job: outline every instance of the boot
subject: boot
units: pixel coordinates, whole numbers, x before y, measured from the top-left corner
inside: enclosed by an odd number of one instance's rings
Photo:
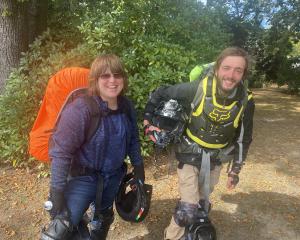
[[[73,231],[72,236],[67,240],[90,240],[90,235],[89,230],[87,226],[88,222],[83,219],[82,219],[78,225]]]
[[[91,237],[91,240],[105,240],[108,234],[109,229],[114,220],[114,215],[113,210],[114,209],[110,208],[108,209],[107,209],[103,212],[100,215],[98,220],[93,220],[92,223],[96,221],[98,221],[97,222],[92,229],[90,233]]]
[[[201,208],[204,209],[205,203],[205,199],[200,199],[199,202]],[[209,205],[207,214],[209,214],[211,210],[211,205],[212,205],[209,201]]]

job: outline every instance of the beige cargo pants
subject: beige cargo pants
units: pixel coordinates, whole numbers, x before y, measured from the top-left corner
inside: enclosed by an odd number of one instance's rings
[[[202,191],[199,186],[199,172],[198,168],[187,164],[184,164],[182,169],[177,168],[178,180],[179,192],[181,201],[193,204],[197,204],[200,199],[204,198]],[[184,234],[185,228],[178,226],[175,222],[173,216],[169,225],[165,230],[164,240],[179,240]],[[218,183],[222,166],[215,166],[214,170],[211,171],[210,178],[210,193],[212,192],[216,184]]]

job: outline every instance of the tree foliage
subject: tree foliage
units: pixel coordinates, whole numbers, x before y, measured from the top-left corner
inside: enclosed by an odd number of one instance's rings
[[[267,81],[276,82],[279,86],[287,84],[291,92],[297,93],[299,91],[300,83],[299,79],[295,73],[294,65],[297,58],[292,59],[290,58],[293,52],[293,43],[297,43],[300,38],[299,26],[300,24],[299,17],[300,3],[292,0],[290,1],[276,1],[273,6],[274,10],[273,16],[269,21],[269,28],[265,30],[260,41],[260,55],[258,55],[258,59],[257,68],[260,73],[264,73]]]
[[[233,35],[231,44],[245,48],[252,56],[254,60],[254,64],[253,73],[250,81],[250,85],[255,86],[259,86],[266,82],[273,82],[282,85],[287,84],[290,90],[294,92],[299,91],[299,84],[295,83],[300,81],[294,77],[292,62],[288,59],[292,51],[293,43],[299,42],[300,18],[300,5],[299,1],[291,0],[274,0],[270,1],[264,0],[255,0],[251,1],[245,0],[213,0],[209,2],[208,6],[216,10],[219,14],[223,16],[224,21],[229,30]],[[288,76],[290,72],[293,76]],[[286,74],[282,74],[284,71]]]

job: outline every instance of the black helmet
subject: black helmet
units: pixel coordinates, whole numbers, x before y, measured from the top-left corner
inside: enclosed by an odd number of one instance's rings
[[[116,209],[119,215],[123,220],[131,222],[140,222],[144,220],[147,215],[150,208],[150,204],[152,193],[152,185],[142,183],[142,181],[134,179],[132,173],[125,175],[123,182],[120,187],[115,200]]]
[[[212,223],[208,220],[209,221],[195,223],[185,228],[185,239],[204,240],[217,240],[216,231]]]
[[[156,108],[154,112],[153,125],[161,129],[161,132],[154,132],[154,136],[156,139],[156,144],[161,147],[165,147],[170,143],[174,143],[178,142],[180,137],[185,129],[185,127],[188,117],[182,106],[174,99],[170,99],[169,101],[163,102]]]

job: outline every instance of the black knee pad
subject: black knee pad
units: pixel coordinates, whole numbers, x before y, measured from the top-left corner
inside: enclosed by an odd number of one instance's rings
[[[41,236],[40,240],[55,240],[59,239],[62,240],[66,240],[70,237],[71,233],[72,235],[73,227],[71,223],[68,219],[61,217],[55,217],[49,224],[47,227],[42,230]]]
[[[179,227],[184,227],[190,225],[196,221],[198,214],[198,204],[193,204],[181,201],[179,201],[176,206],[175,208],[174,219],[177,225],[181,226]]]

